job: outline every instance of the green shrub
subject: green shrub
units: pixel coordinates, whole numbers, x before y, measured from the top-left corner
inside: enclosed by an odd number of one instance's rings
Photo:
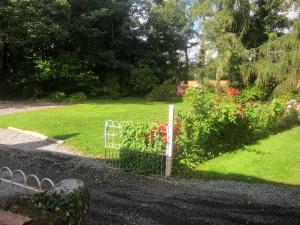
[[[167,101],[172,100],[177,97],[176,85],[175,85],[170,82],[165,82],[164,84],[154,87],[150,93],[146,96],[146,98],[152,101]]]
[[[287,102],[285,98],[278,99],[274,99],[270,102],[264,103],[247,103],[244,105],[238,101],[238,96],[221,96],[198,89],[190,89],[184,97],[191,104],[192,110],[178,113],[182,120],[181,134],[179,140],[181,148],[175,159],[178,168],[186,167],[191,168],[197,164],[219,155],[227,151],[231,151],[245,144],[267,135],[271,133],[280,131],[288,128],[296,124],[297,120],[297,113],[295,110],[288,112],[286,106]]]
[[[82,92],[79,92],[75,93],[69,96],[69,98],[68,98],[70,102],[74,102],[74,103],[83,101],[87,100],[87,96]]]
[[[49,95],[48,100],[57,102],[61,102],[61,101],[65,100],[66,96],[64,92],[53,92]]]
[[[249,87],[244,89],[241,93],[241,99],[243,102],[247,102],[251,100],[256,101],[264,101],[266,99],[267,95],[265,91],[255,86],[251,87]]]
[[[160,126],[158,124],[146,123],[131,122],[127,122],[122,124],[122,134],[120,154],[120,167],[126,171],[130,171],[143,174],[151,174],[159,172],[164,169],[165,162],[162,155],[160,154],[165,147],[165,143],[162,139],[162,135],[160,132],[156,132]]]
[[[64,53],[55,58],[35,60],[36,73],[27,80],[29,84],[25,84],[25,87],[34,85],[40,88],[44,91],[48,93],[54,92],[58,90],[67,93],[67,94],[82,91],[89,91],[91,86],[99,80],[95,73],[88,69],[86,63],[82,60],[78,54],[74,53]]]
[[[132,69],[130,83],[134,92],[134,93],[143,94],[149,93],[157,84],[158,82],[158,80],[154,73],[150,68],[148,65],[139,65],[139,67]]]
[[[81,187],[81,188],[73,192],[68,193],[63,191],[50,193],[51,192],[45,192],[39,193],[34,195],[32,201],[34,208],[41,210],[42,214],[45,218],[49,217],[55,221],[54,225],[55,224],[66,225],[85,225],[89,219],[87,215],[89,209],[90,199],[90,195],[89,190],[85,187]]]
[[[105,81],[105,85],[103,89],[104,94],[110,98],[116,100],[114,99],[118,99],[122,96],[121,95],[120,93],[121,89],[119,81],[119,75],[115,73],[112,73],[107,75]]]

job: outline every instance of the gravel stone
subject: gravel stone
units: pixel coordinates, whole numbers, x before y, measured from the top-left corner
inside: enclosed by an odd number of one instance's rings
[[[63,106],[63,104],[53,103],[28,103],[12,101],[0,101],[0,115],[10,114],[20,112],[34,111],[38,110],[54,108],[61,107]]]

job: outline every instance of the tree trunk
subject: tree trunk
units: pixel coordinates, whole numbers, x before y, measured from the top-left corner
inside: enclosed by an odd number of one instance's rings
[[[188,48],[188,40],[189,39],[185,38],[184,55],[185,53],[185,73],[183,79],[185,83],[187,83],[189,78],[189,63]]]
[[[114,45],[114,24],[112,20],[111,25],[111,47],[110,45],[111,49],[113,49]]]
[[[9,50],[9,45],[6,40],[7,39],[3,38],[3,42],[2,57],[2,66],[1,70],[0,83],[4,83],[7,77],[5,76],[7,75],[9,59],[8,60],[9,54],[8,56]]]
[[[201,80],[203,84],[204,73],[203,75],[204,72],[205,60],[206,51],[205,50],[205,37],[203,32],[200,36],[199,46],[200,44],[199,60],[200,66],[202,70],[201,71]],[[202,33],[205,29],[204,27],[205,21],[205,17],[203,17],[202,20],[203,20],[202,23],[203,24],[202,27]]]

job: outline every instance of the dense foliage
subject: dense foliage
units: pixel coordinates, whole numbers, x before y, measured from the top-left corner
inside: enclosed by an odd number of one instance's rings
[[[131,122],[127,122],[122,124],[122,133],[120,155],[120,167],[127,171],[131,171],[139,173],[148,174],[159,174],[163,171],[165,166],[165,162],[161,154],[166,146],[166,126],[155,123],[145,123]]]
[[[92,97],[106,95],[114,99],[129,95],[146,95],[155,88],[154,94],[165,88],[162,84],[167,80],[186,81],[193,75],[202,81],[206,78],[214,79],[218,82],[221,78],[229,80],[233,86],[240,88],[250,85],[256,85],[265,89],[269,95],[279,96],[287,92],[299,93],[299,67],[299,19],[286,16],[293,10],[297,15],[299,0],[231,0],[162,0],[158,1],[138,0],[82,0],[78,1],[66,0],[1,0],[0,5],[0,89],[3,94],[16,96],[41,98],[49,97],[50,93],[61,92],[67,96],[75,92],[81,92]],[[190,50],[198,44],[200,50],[198,59],[190,59],[196,50]]]
[[[184,15],[185,9],[176,1],[171,1],[152,3],[146,0],[114,0],[73,1],[69,0],[2,0],[0,4],[0,84],[2,95],[12,92],[14,96],[19,95],[26,97],[47,97],[53,92],[63,92],[67,95],[77,92],[82,92],[90,96],[107,95],[113,98],[131,94],[146,94],[156,85],[174,77],[183,78],[183,64],[179,59],[180,52],[184,47],[184,39],[182,35],[182,30],[185,25]]]
[[[192,10],[194,18],[199,18],[200,52],[200,79],[203,75],[210,78],[213,73],[217,81],[222,78],[230,80],[232,85],[242,88],[246,85],[256,85],[265,88],[270,96],[274,90],[275,97],[281,95],[287,92],[299,92],[299,86],[297,84],[299,80],[299,57],[296,52],[298,52],[300,40],[299,35],[299,18],[297,17],[299,1],[271,0],[257,0],[253,1],[245,0],[235,0],[231,1],[223,0],[213,0],[205,1],[200,0],[195,3]],[[288,14],[292,12],[293,8],[294,18],[289,18]]]
[[[207,92],[200,89],[195,89],[189,90],[185,97],[191,104],[192,107],[191,111],[181,112],[180,116],[182,120],[182,125],[180,139],[179,143],[182,147],[177,157],[177,164],[192,167],[196,164],[219,155],[227,151],[231,151],[245,144],[256,140],[265,136],[291,127],[298,123],[298,111],[290,106],[291,110],[287,110],[287,101],[288,97],[282,97],[278,99],[274,99],[269,102],[264,102],[254,101],[252,97],[248,100],[235,88],[231,88],[220,94],[216,94]]]

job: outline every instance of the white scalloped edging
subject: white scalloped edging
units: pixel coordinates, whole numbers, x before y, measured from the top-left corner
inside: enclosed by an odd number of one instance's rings
[[[35,192],[41,192],[45,190],[45,188],[44,188],[46,183],[50,184],[50,186],[52,189],[55,185],[53,181],[51,179],[47,178],[39,179],[36,175],[32,174],[31,174],[27,176],[26,175],[22,170],[16,170],[12,171],[10,168],[6,167],[2,167],[1,169],[0,167],[0,182],[10,183],[11,184],[28,189]],[[31,179],[35,180],[36,186],[29,185],[28,180]],[[22,181],[16,181],[16,174],[20,174],[22,177]],[[4,172],[6,172],[6,176],[4,178]]]

